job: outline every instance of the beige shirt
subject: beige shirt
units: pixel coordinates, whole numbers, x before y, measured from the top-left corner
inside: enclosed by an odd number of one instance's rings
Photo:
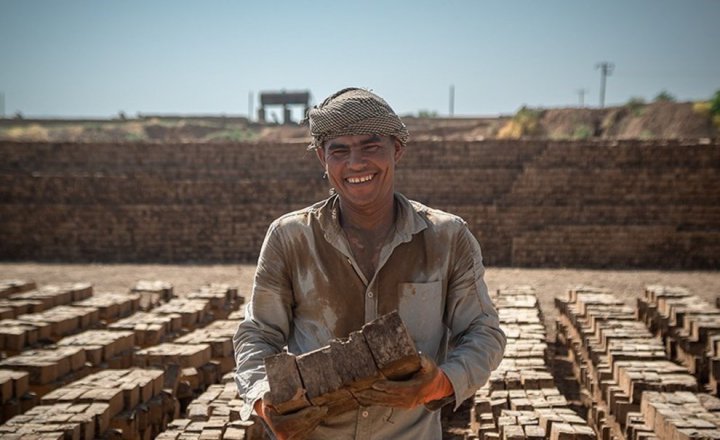
[[[241,396],[246,403],[242,413],[244,420],[249,416],[253,405],[268,389],[263,363],[265,357],[279,352],[286,346],[290,353],[301,354],[327,345],[330,339],[346,337],[365,323],[397,309],[420,351],[434,359],[449,378],[454,388],[456,407],[485,383],[502,358],[506,341],[483,279],[484,269],[479,245],[463,220],[456,216],[424,206],[395,193],[397,212],[395,230],[381,251],[377,270],[371,280],[365,277],[355,261],[346,238],[338,222],[338,197],[334,196],[305,209],[285,215],[272,223],[263,243],[246,318],[240,325],[234,339],[237,368],[235,379]],[[379,407],[363,407],[326,420],[313,434],[312,439],[441,439],[440,411],[432,412],[421,406],[410,410]]]

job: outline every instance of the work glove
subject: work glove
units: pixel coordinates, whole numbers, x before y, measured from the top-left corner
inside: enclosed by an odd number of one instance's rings
[[[327,414],[328,408],[324,406],[312,406],[304,408],[295,412],[282,415],[278,413],[273,406],[268,393],[262,399],[255,402],[254,408],[257,413],[265,422],[278,440],[301,440],[305,439],[312,433]]]
[[[421,355],[421,368],[409,380],[399,381],[385,379],[376,382],[368,389],[354,392],[355,397],[362,405],[369,406],[374,405],[401,408],[413,408],[426,403],[429,409],[436,409],[441,406],[430,404],[439,401],[445,403],[446,398],[453,395],[454,391],[451,383],[443,371],[438,368],[434,361],[425,355]]]

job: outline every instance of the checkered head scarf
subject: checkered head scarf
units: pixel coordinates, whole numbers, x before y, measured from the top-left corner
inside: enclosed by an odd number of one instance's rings
[[[408,140],[409,135],[406,127],[385,100],[369,91],[357,88],[345,88],[328,97],[320,104],[310,109],[307,116],[313,140],[308,149],[321,148],[326,140],[347,135],[359,135],[372,134],[392,136],[398,139],[404,148]]]

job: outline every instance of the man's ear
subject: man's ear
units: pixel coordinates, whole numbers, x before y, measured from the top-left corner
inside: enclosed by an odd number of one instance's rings
[[[315,150],[317,157],[321,164],[324,170],[326,168],[325,155],[324,146],[319,146],[321,147],[316,147]]]
[[[396,163],[401,159],[404,154],[405,149],[402,144],[398,139],[393,137],[394,145],[394,155],[395,163]]]

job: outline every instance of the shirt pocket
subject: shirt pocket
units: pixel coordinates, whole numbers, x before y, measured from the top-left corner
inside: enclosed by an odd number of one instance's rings
[[[441,339],[443,335],[442,327],[443,311],[443,287],[441,281],[424,283],[399,283],[398,288],[398,311],[417,346],[416,348],[432,357],[436,354]]]

